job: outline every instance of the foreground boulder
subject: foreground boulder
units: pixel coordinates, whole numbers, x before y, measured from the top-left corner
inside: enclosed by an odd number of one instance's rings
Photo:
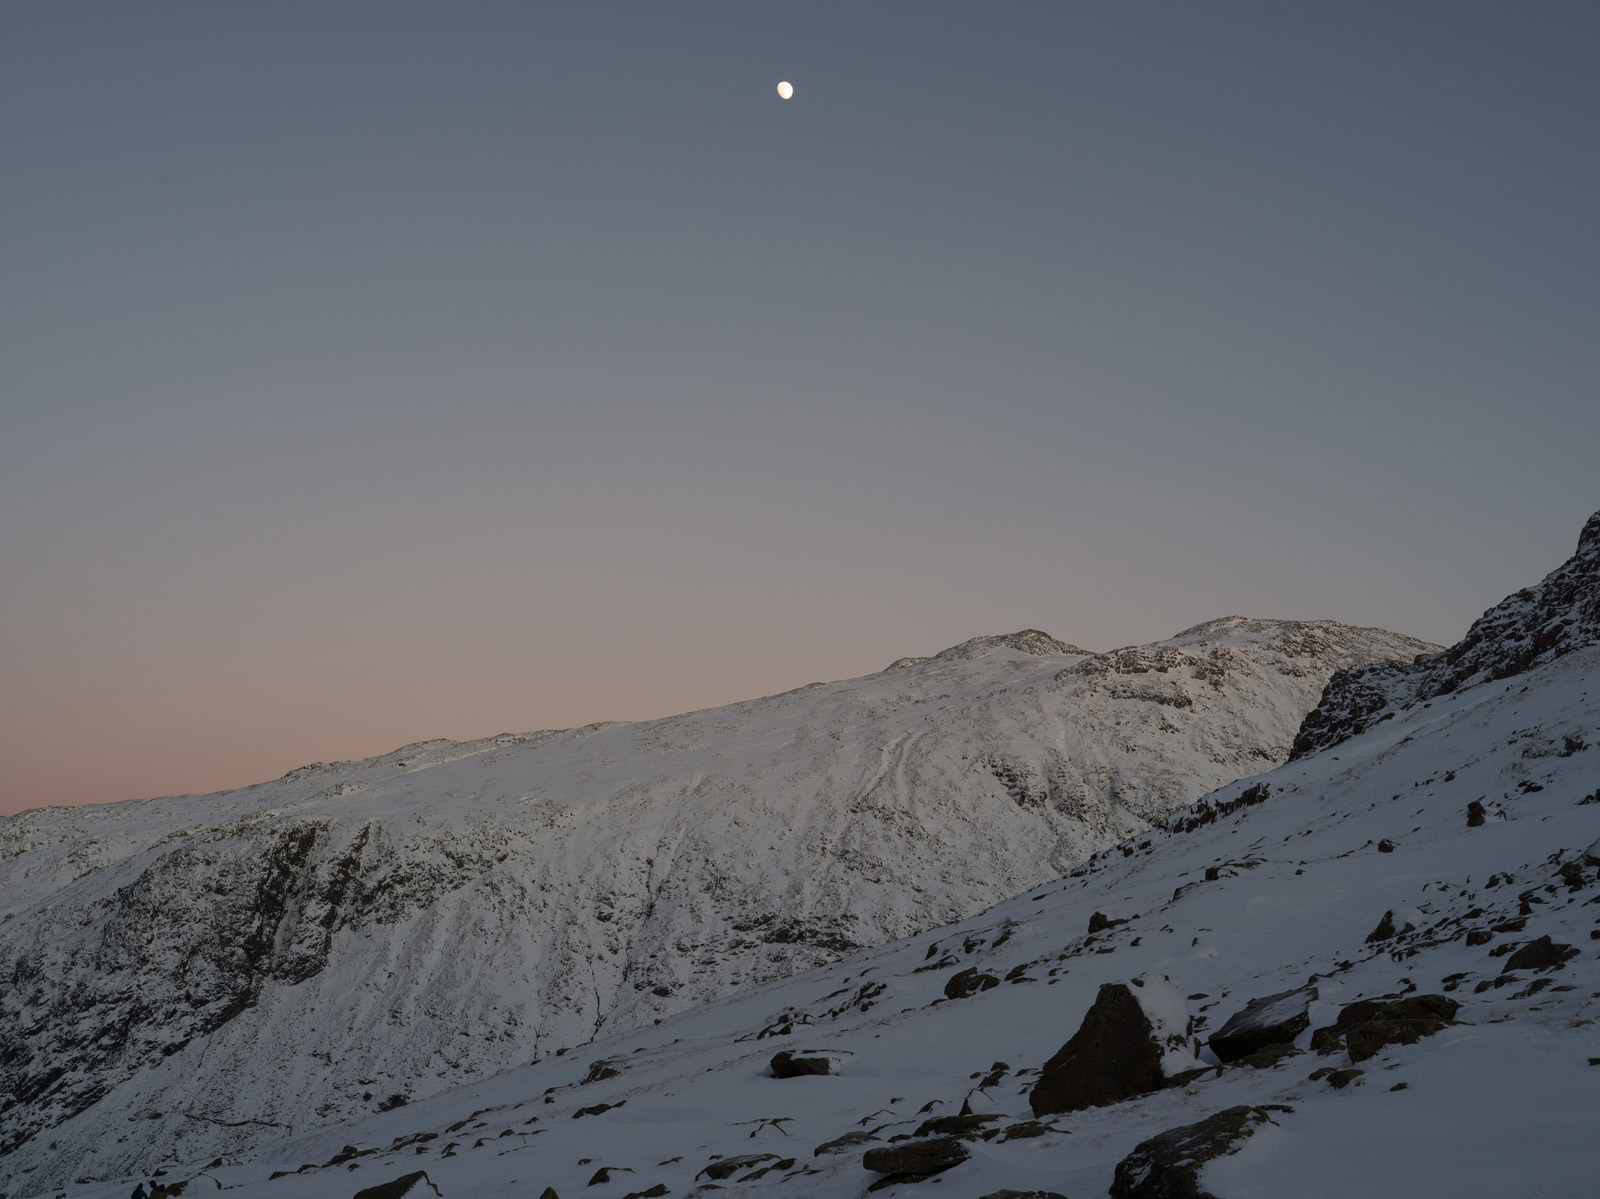
[[[1289,1044],[1310,1025],[1308,1006],[1319,997],[1315,987],[1307,987],[1250,1000],[1242,1010],[1234,1014],[1207,1042],[1220,1061],[1229,1062],[1243,1059],[1268,1047]]]
[[[1181,994],[1164,975],[1148,974],[1129,981],[1103,984],[1077,1032],[1043,1067],[1029,1098],[1035,1117],[1112,1104],[1162,1087],[1172,1076],[1200,1068],[1192,1022]]]
[[[1237,1151],[1236,1147],[1270,1119],[1265,1109],[1237,1105],[1196,1123],[1171,1129],[1141,1143],[1116,1167],[1110,1193],[1111,1199],[1215,1199],[1201,1188],[1198,1175],[1208,1162]]]
[[[953,1137],[937,1137],[929,1139],[909,1141],[871,1149],[863,1156],[863,1166],[869,1171],[889,1175],[904,1182],[926,1177],[961,1164],[970,1156],[969,1151],[961,1141]]]
[[[418,1199],[425,1195],[442,1196],[442,1192],[432,1183],[425,1171],[416,1171],[402,1176],[389,1182],[357,1191],[352,1199]]]
[[[1356,1063],[1372,1057],[1389,1044],[1410,1044],[1439,1032],[1453,1023],[1460,1004],[1446,996],[1438,994],[1422,994],[1391,1000],[1362,1000],[1344,1007],[1333,1025],[1320,1028],[1313,1034],[1312,1047],[1320,1054],[1336,1053],[1342,1049],[1348,1050],[1351,1062]]]

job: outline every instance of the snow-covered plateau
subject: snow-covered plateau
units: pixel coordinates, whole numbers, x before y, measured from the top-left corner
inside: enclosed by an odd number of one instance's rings
[[[1109,656],[1001,637],[854,680],[672,720],[460,745],[435,743],[222,796],[23,814],[6,825],[4,1044],[10,1151],[0,1162],[7,1195],[119,1196],[158,1166],[188,1194],[347,1196],[422,1172],[384,1194],[674,1196],[700,1191],[829,1197],[932,1184],[958,1196],[1145,1195],[1593,1195],[1600,1049],[1600,646],[1594,601],[1600,513],[1570,561],[1507,615],[1494,608],[1461,645],[1385,674],[1384,710],[1338,729],[1351,679],[1372,662],[1425,649],[1367,629],[1230,620]],[[1304,727],[1332,730],[1279,768],[1300,723],[1289,696],[1319,690],[1334,651],[1350,658]],[[1427,677],[1454,654],[1458,678],[1427,696],[1392,679]]]

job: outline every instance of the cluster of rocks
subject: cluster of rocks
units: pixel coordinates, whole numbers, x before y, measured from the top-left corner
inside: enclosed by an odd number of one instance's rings
[[[1162,1087],[1169,1079],[1201,1067],[1184,998],[1166,977],[1148,974],[1136,980],[1103,984],[1077,1032],[1043,1067],[1029,1097],[1034,1116],[1072,1112],[1092,1106],[1106,1106]],[[1181,1012],[1181,1024],[1173,1017]]]
[[[1460,1004],[1446,996],[1437,994],[1419,994],[1391,1000],[1374,999],[1358,1001],[1342,1008],[1333,1025],[1320,1028],[1313,1034],[1311,1046],[1319,1055],[1346,1051],[1352,1063],[1361,1062],[1375,1055],[1386,1046],[1394,1044],[1408,1045],[1442,1030],[1453,1023]]]
[[[1074,1036],[1044,1064],[1028,1098],[1036,1118],[1116,1104],[1165,1087],[1182,1086],[1231,1066],[1266,1068],[1299,1051],[1294,1042],[1311,1027],[1310,1007],[1319,997],[1315,985],[1251,999],[1206,1040],[1219,1065],[1203,1065],[1185,1001],[1167,977],[1150,974],[1102,986]],[[1290,1106],[1235,1106],[1145,1140],[1116,1167],[1111,1199],[1205,1199],[1198,1178],[1206,1163],[1233,1152],[1277,1113],[1292,1113]],[[1353,1067],[1389,1045],[1410,1045],[1455,1023],[1458,1003],[1440,994],[1418,994],[1358,1001],[1344,1006],[1332,1024],[1313,1031],[1310,1046],[1321,1054],[1346,1053]],[[968,1140],[1038,1135],[1055,1130],[1038,1119],[1002,1129],[991,1127],[1004,1117],[964,1110],[960,1115],[926,1119],[908,1140],[867,1150],[863,1167],[882,1176],[869,1190],[930,1178],[969,1159]],[[1338,1088],[1358,1079],[1361,1069],[1325,1067],[1312,1074]],[[837,1152],[872,1138],[858,1131],[818,1147],[816,1154]],[[982,1199],[1050,1199],[1054,1192],[998,1191]]]

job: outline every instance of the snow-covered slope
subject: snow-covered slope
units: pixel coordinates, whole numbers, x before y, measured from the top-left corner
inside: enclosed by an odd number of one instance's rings
[[[1231,784],[1063,876],[967,920],[693,1009],[377,1116],[228,1155],[229,1129],[208,1128],[164,1177],[187,1180],[186,1197],[224,1187],[241,1198],[341,1199],[420,1169],[445,1199],[502,1196],[687,1196],[714,1180],[725,1196],[859,1197],[882,1175],[864,1168],[866,1151],[969,1126],[965,1161],[921,1184],[961,1198],[1106,1194],[1121,1162],[1162,1132],[1226,1112],[1255,1135],[1189,1154],[1199,1191],[1227,1198],[1592,1196],[1600,1161],[1600,803],[1600,645],[1424,700],[1328,751]],[[1287,1043],[1119,1103],[1035,1119],[1029,1099],[1038,1071],[1073,1035],[1105,983],[1168,977],[1205,1040],[1254,1000],[1259,1023],[1307,1012]],[[113,1183],[61,1188],[73,1199],[120,1199],[132,1184],[132,1163],[109,1129],[99,1141],[68,1130],[59,1151],[83,1175],[130,1171]],[[135,1081],[132,1109],[183,1121],[186,1069],[175,1058]],[[1403,997],[1454,1012],[1452,1019],[1354,1021],[1357,1001]],[[777,1050],[831,1060],[835,1072],[777,1079],[768,1066]],[[56,1172],[35,1153],[12,1194],[43,1194]],[[1121,1171],[1117,1195],[1145,1195],[1153,1149]],[[325,1010],[303,1036],[352,1025],[356,1011]],[[967,1109],[977,1118],[924,1130],[924,1122]],[[1158,1024],[1183,1032],[1168,992]]]
[[[0,1162],[41,1181],[124,1171],[148,1156],[213,1144],[229,1149],[428,1094],[909,933],[960,919],[1051,877],[1221,783],[1285,759],[1297,725],[1334,670],[1433,648],[1377,629],[1226,618],[1154,644],[1094,656],[1033,631],[976,641],[875,675],[655,722],[412,746],[372,761],[308,766],[276,781],[229,794],[22,813],[0,825]]]

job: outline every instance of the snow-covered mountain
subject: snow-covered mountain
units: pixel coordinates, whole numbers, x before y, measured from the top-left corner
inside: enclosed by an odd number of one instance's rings
[[[1298,724],[1334,671],[1435,648],[1375,629],[1233,618],[1203,624],[1166,641],[1095,655],[1033,631],[973,640],[924,660],[902,659],[880,674],[654,722],[411,746],[371,761],[306,766],[274,782],[219,795],[27,812],[0,824],[0,1163],[41,1185],[124,1172],[147,1158],[211,1146],[232,1149],[427,1095],[928,928],[959,920],[1053,877],[1219,785],[1285,759]]]
[[[213,1124],[161,1167],[187,1198],[225,1188],[242,1199],[341,1199],[392,1182],[380,1195],[634,1199],[704,1193],[855,1199],[871,1190],[943,1185],[939,1193],[976,1199],[1258,1197],[1591,1197],[1600,1163],[1600,785],[1600,645],[1583,645],[1504,674],[1484,670],[1326,749],[1223,787],[1061,876],[965,920],[600,1038],[581,1048],[340,1126],[277,1133],[236,1154],[233,1129]],[[122,1199],[140,1166],[116,1138],[135,1137],[140,1123],[193,1122],[177,1055],[129,1083],[120,1106],[148,1118],[88,1133],[78,1120],[60,1129],[59,1159],[105,1183],[55,1187],[61,1168],[29,1148],[12,1156],[11,1195]],[[302,1031],[301,1043],[356,1022],[358,1010],[327,1009]],[[265,1047],[253,1085],[295,1059]],[[1106,1043],[1125,1049],[1089,1069]]]

